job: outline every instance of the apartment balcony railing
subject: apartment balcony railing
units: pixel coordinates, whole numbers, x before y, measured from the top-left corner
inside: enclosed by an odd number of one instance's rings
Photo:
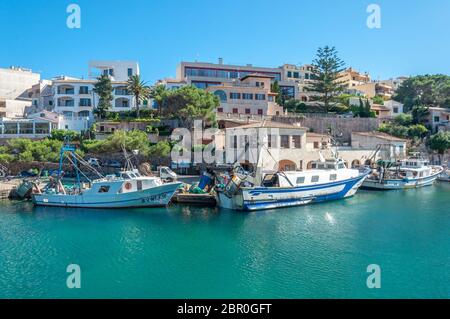
[[[60,107],[74,107],[75,105],[73,101],[66,101],[68,102],[64,102],[58,103],[59,108]]]
[[[126,96],[130,95],[130,92],[128,90],[120,89],[116,89],[115,91],[115,95]]]
[[[71,95],[75,94],[75,90],[73,89],[60,89],[62,90],[57,90],[57,94],[64,95]]]

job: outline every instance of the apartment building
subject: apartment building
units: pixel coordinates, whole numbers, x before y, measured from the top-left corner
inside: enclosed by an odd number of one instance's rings
[[[294,83],[294,88],[289,87],[290,92],[285,91],[288,89],[281,90],[284,94],[289,93],[287,96],[291,96],[293,95],[295,99],[306,102],[310,101],[314,93],[307,89],[314,81],[314,77],[313,66],[308,64],[303,65],[299,66],[291,64],[285,64],[280,67],[283,71],[283,80],[288,83]]]
[[[274,78],[270,75],[258,74],[250,74],[238,79],[236,79],[232,82],[226,82],[216,85],[207,87],[206,90],[218,96],[220,101],[220,105],[217,110],[218,115],[241,115],[239,114],[264,116],[279,115],[283,114],[283,108],[274,101],[278,93],[271,92],[271,82]]]
[[[218,63],[190,62],[182,62],[177,66],[176,80],[183,81],[188,85],[193,85],[199,88],[205,89],[212,86],[220,85],[223,83],[230,83],[236,80],[251,74],[259,74],[269,76],[272,78],[272,82],[278,81],[282,94],[290,98],[296,98],[296,86],[294,82],[285,79],[283,67],[274,68],[262,67],[258,67],[248,64],[244,66],[236,65],[224,64],[223,59],[219,59]]]
[[[387,100],[391,98],[394,93],[394,90],[392,86],[378,82],[369,82],[364,84],[356,85],[352,88],[361,92],[367,97],[369,98],[373,98],[375,96],[380,96],[386,99]]]
[[[370,82],[370,77],[368,73],[361,73],[351,67],[340,73],[340,76],[339,81],[345,83],[349,89],[351,89],[357,86],[366,84]]]
[[[425,120],[425,123],[429,126],[430,126],[433,132],[442,131],[450,131],[450,109],[437,107],[429,107],[428,110],[429,112]]]
[[[0,68],[0,117],[18,117],[23,116],[27,108],[31,107],[32,102],[30,88],[40,81],[40,74],[32,72],[32,70],[20,67],[15,67],[13,66],[9,68]]]

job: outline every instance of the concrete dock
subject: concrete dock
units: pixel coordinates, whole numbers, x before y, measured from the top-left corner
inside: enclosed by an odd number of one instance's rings
[[[8,200],[11,192],[11,190],[15,189],[21,183],[21,179],[13,179],[11,180],[0,180],[0,200]]]

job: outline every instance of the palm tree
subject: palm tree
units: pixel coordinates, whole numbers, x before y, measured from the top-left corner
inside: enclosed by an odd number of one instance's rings
[[[140,112],[139,106],[141,102],[149,98],[151,90],[150,89],[146,82],[142,81],[139,75],[134,75],[130,76],[127,82],[127,89],[135,98],[136,114],[138,119],[140,116],[139,110]]]

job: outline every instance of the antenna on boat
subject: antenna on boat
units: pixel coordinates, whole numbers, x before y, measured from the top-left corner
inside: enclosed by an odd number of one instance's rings
[[[129,155],[126,149],[125,144],[122,145],[122,150],[124,155],[125,161],[125,170],[128,171],[133,171],[135,169],[131,159],[132,159],[132,155]]]

